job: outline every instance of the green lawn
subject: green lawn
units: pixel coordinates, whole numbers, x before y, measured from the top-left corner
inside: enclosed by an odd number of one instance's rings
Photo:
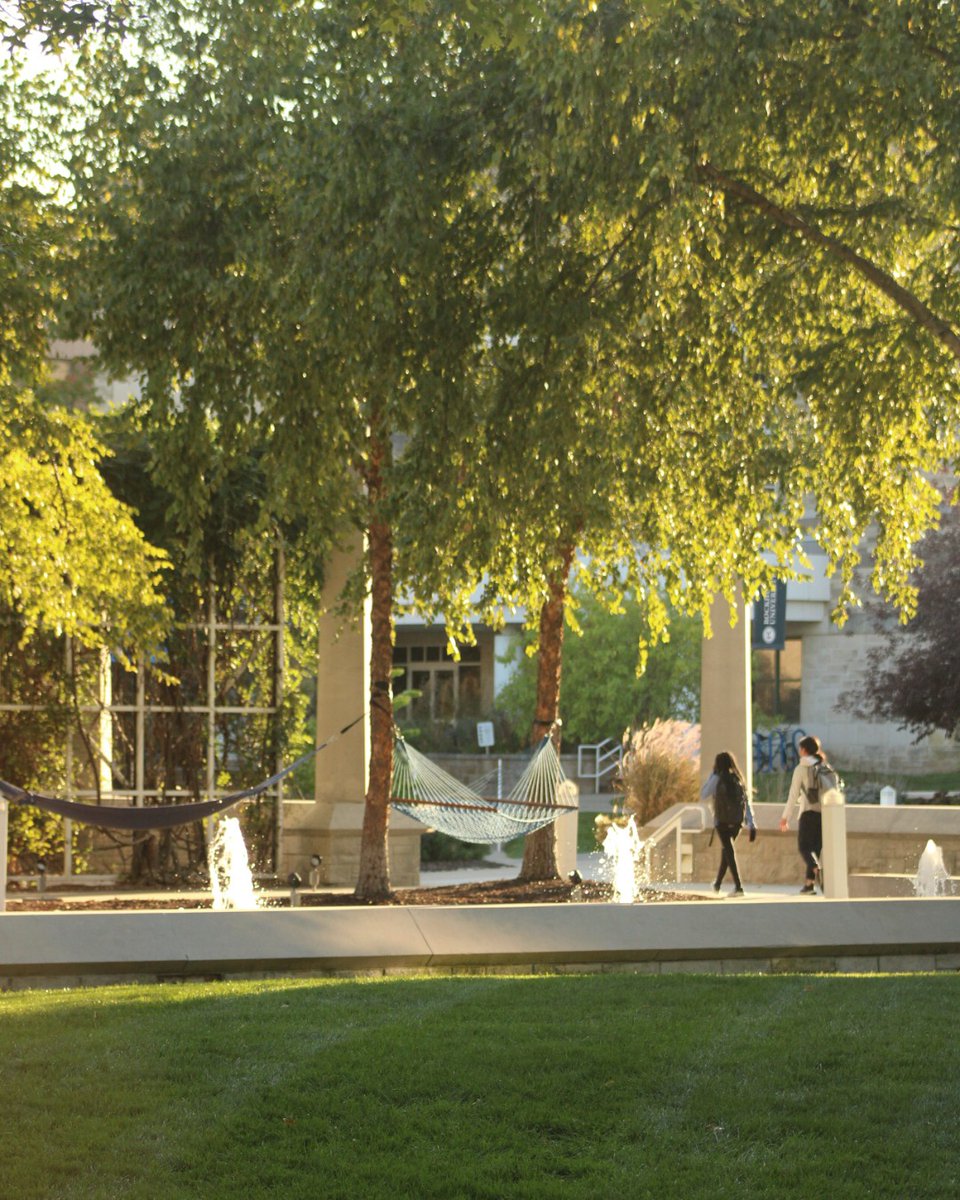
[[[960,1195],[960,1042],[955,1034],[960,984],[958,975],[726,977],[609,974],[185,984],[0,995],[0,1181],[3,1200],[220,1200],[321,1200],[490,1198],[704,1200],[825,1196],[833,1200],[942,1200]]]

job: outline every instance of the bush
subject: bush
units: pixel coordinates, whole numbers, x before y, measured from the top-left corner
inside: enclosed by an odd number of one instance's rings
[[[658,714],[695,721],[699,707],[700,653],[703,626],[700,618],[671,611],[669,642],[650,645],[645,673],[637,677],[638,642],[645,628],[645,608],[633,598],[626,599],[623,612],[609,613],[597,599],[580,590],[575,595],[579,633],[568,627],[563,646],[563,681],[561,700],[564,741],[569,745],[596,743],[652,721]],[[514,673],[498,695],[497,703],[525,744],[535,710],[537,659],[525,652],[535,635],[528,632],[525,639],[514,644],[500,661],[515,664]]]
[[[449,835],[434,831],[424,835],[421,840],[421,863],[478,861],[484,858],[489,848],[486,844],[481,844],[464,842]]]
[[[625,817],[634,816],[639,828],[675,804],[694,804],[698,802],[700,790],[699,779],[700,732],[698,725],[676,720],[658,721],[626,735],[625,750],[617,785],[624,795],[623,808]]]
[[[494,710],[477,716],[435,720],[425,718],[417,719],[398,714],[397,724],[404,738],[424,754],[476,754],[481,752],[477,739],[477,723],[483,721],[492,722],[494,726],[495,748],[497,753],[513,753],[526,748],[529,742],[529,724],[519,735],[502,712]]]

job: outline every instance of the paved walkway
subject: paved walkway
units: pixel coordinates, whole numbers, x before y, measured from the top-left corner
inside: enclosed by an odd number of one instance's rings
[[[420,887],[441,887],[489,881],[507,881],[517,878],[521,862],[493,849],[483,862],[453,868],[437,870],[426,867],[421,869]],[[139,891],[124,889],[99,888],[61,890],[51,886],[45,893],[50,898],[63,896],[75,901],[102,899],[114,896],[128,901],[164,899],[170,901],[180,898],[195,899],[199,889],[184,890],[146,889]],[[797,885],[752,884],[746,880],[744,897],[731,897],[728,884],[720,893],[720,899],[730,898],[739,903],[755,900],[792,899],[799,895],[799,879]],[[577,856],[577,869],[583,879],[612,882],[612,863],[599,851]],[[710,881],[693,882],[684,881],[679,883],[667,882],[663,884],[665,890],[687,892],[711,899],[717,898]],[[291,890],[285,886],[258,890],[265,899],[288,899]],[[354,891],[352,887],[323,886],[320,890],[348,894]],[[14,899],[20,896],[36,896],[35,892],[10,891],[7,898]]]
[[[518,873],[521,861],[493,851],[483,863],[449,870],[434,870],[427,868],[421,870],[421,887],[446,886],[467,882],[481,882],[514,879]],[[577,869],[583,878],[609,882],[612,878],[612,865],[601,851],[577,855]],[[800,884],[799,878],[796,885],[754,884],[745,881],[745,896],[734,898],[739,902],[752,899],[792,898],[799,894]],[[683,891],[715,898],[711,881],[699,882],[685,881],[681,883],[665,883],[664,887],[673,891]],[[721,899],[729,895],[729,885],[725,885],[720,894]]]

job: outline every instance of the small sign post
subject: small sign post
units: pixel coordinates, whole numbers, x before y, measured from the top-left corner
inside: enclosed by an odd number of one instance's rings
[[[487,751],[494,745],[494,723],[491,721],[477,722],[477,734],[478,746]]]

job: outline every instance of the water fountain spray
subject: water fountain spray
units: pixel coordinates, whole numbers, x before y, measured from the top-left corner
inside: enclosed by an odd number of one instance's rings
[[[208,850],[208,859],[214,910],[243,909],[257,909],[260,905],[260,899],[255,890],[246,847],[238,819],[234,817],[227,817],[219,820]]]

